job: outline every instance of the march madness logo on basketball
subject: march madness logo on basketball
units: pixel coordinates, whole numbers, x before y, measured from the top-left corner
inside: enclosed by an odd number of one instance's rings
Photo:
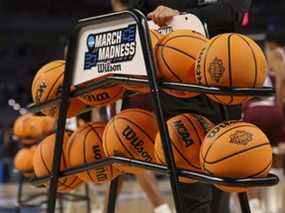
[[[136,53],[136,25],[132,24],[125,28],[117,29],[117,30],[100,33],[96,34],[89,34],[87,38],[87,46],[88,50],[85,54],[84,66],[84,70],[89,70],[97,66],[98,70],[98,73],[104,73],[117,71],[121,71],[121,62],[131,61]]]

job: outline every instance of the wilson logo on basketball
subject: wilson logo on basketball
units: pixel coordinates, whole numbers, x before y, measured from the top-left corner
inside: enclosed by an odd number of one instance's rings
[[[38,89],[36,91],[35,98],[36,102],[40,102],[41,99],[47,87],[47,84],[46,83],[42,81],[39,85]]]
[[[204,129],[207,133],[210,129],[209,127],[210,127],[209,123],[205,121],[205,119],[201,116],[194,114],[191,115],[196,118],[199,123]]]
[[[96,173],[96,179],[101,182],[102,181],[104,181],[109,178],[108,177],[106,173],[106,169],[104,167],[100,167],[95,169]],[[101,151],[99,146],[97,145],[96,145],[92,147],[94,155],[94,158],[97,160],[102,160],[103,158],[102,154],[100,153],[103,151]]]
[[[234,120],[232,121],[227,121],[213,128],[207,135],[208,138],[212,138],[216,136],[222,129],[227,127],[231,125],[232,124],[239,122],[239,121]]]
[[[125,138],[125,139],[129,141],[133,147],[140,155],[143,159],[144,161],[148,162],[152,162],[153,160],[150,154],[145,151],[144,146],[145,145],[144,141],[137,137],[136,132],[129,126],[128,126],[123,130],[122,134]]]
[[[245,131],[241,131],[237,130],[235,133],[230,136],[230,141],[229,143],[240,145],[246,145],[250,142],[252,141],[253,137],[254,136],[250,133]]]
[[[181,120],[174,122],[174,126],[178,133],[181,137],[187,148],[193,144],[193,140],[191,138],[189,133],[187,129],[184,125]]]
[[[217,83],[219,83],[221,79],[223,74],[225,71],[225,67],[223,65],[223,61],[220,59],[216,57],[210,64],[208,71],[209,72],[212,79]]]
[[[201,59],[203,55],[206,50],[205,46],[204,48],[202,48],[200,52],[198,57],[196,66],[195,71],[195,75],[197,82],[197,83],[201,84],[202,82],[201,83],[202,78],[201,73]]]
[[[102,92],[104,93],[94,94],[87,94],[83,96],[83,98],[90,102],[99,101],[104,101],[110,99],[110,95],[106,92]]]

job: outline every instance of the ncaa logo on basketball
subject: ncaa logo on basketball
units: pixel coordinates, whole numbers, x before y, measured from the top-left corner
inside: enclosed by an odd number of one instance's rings
[[[98,73],[105,73],[121,71],[121,63],[124,62],[131,61],[134,57],[136,53],[136,24],[132,24],[124,28],[118,29],[111,31],[104,32],[96,34],[91,33],[88,35],[86,40],[87,50],[85,53],[84,62],[84,70],[89,70],[97,66]]]
[[[212,79],[217,83],[219,83],[221,79],[223,74],[225,71],[225,67],[223,65],[223,61],[220,59],[216,57],[210,64],[208,72],[209,72]]]
[[[251,133],[244,131],[238,131],[240,130],[237,131],[233,134],[230,136],[230,141],[229,143],[240,145],[246,145],[251,141],[253,137]]]

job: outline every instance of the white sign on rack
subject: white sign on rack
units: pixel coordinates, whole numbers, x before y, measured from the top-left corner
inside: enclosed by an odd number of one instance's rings
[[[77,85],[109,74],[122,74],[147,76],[146,68],[144,60],[140,37],[138,31],[138,26],[132,17],[125,17],[120,19],[105,22],[101,22],[97,24],[92,24],[81,29],[78,42],[78,48],[76,52],[76,56],[75,67],[73,77],[73,85]]]
[[[133,17],[124,15],[123,18],[107,20],[85,26],[81,29],[78,38],[78,48],[76,52],[76,57],[73,78],[73,85],[78,85],[85,82],[111,74],[123,74],[132,75],[147,76],[146,68],[142,50],[141,39],[138,32],[138,27]],[[172,31],[180,29],[190,29],[206,36],[206,32],[204,26],[200,20],[195,16],[191,14],[187,14],[174,17],[172,21],[170,21],[168,26],[160,28],[152,21],[148,21],[149,28],[159,31],[162,34],[166,34]]]

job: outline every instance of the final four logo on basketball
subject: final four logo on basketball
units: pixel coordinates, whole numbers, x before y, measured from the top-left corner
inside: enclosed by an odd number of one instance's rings
[[[84,70],[89,70],[97,66],[98,68],[98,73],[104,73],[117,71],[121,71],[121,63],[132,60],[136,53],[136,25],[134,24],[128,26],[124,28],[118,29],[111,31],[95,34],[89,34],[87,38],[87,46],[88,50],[85,54],[84,66]]]

